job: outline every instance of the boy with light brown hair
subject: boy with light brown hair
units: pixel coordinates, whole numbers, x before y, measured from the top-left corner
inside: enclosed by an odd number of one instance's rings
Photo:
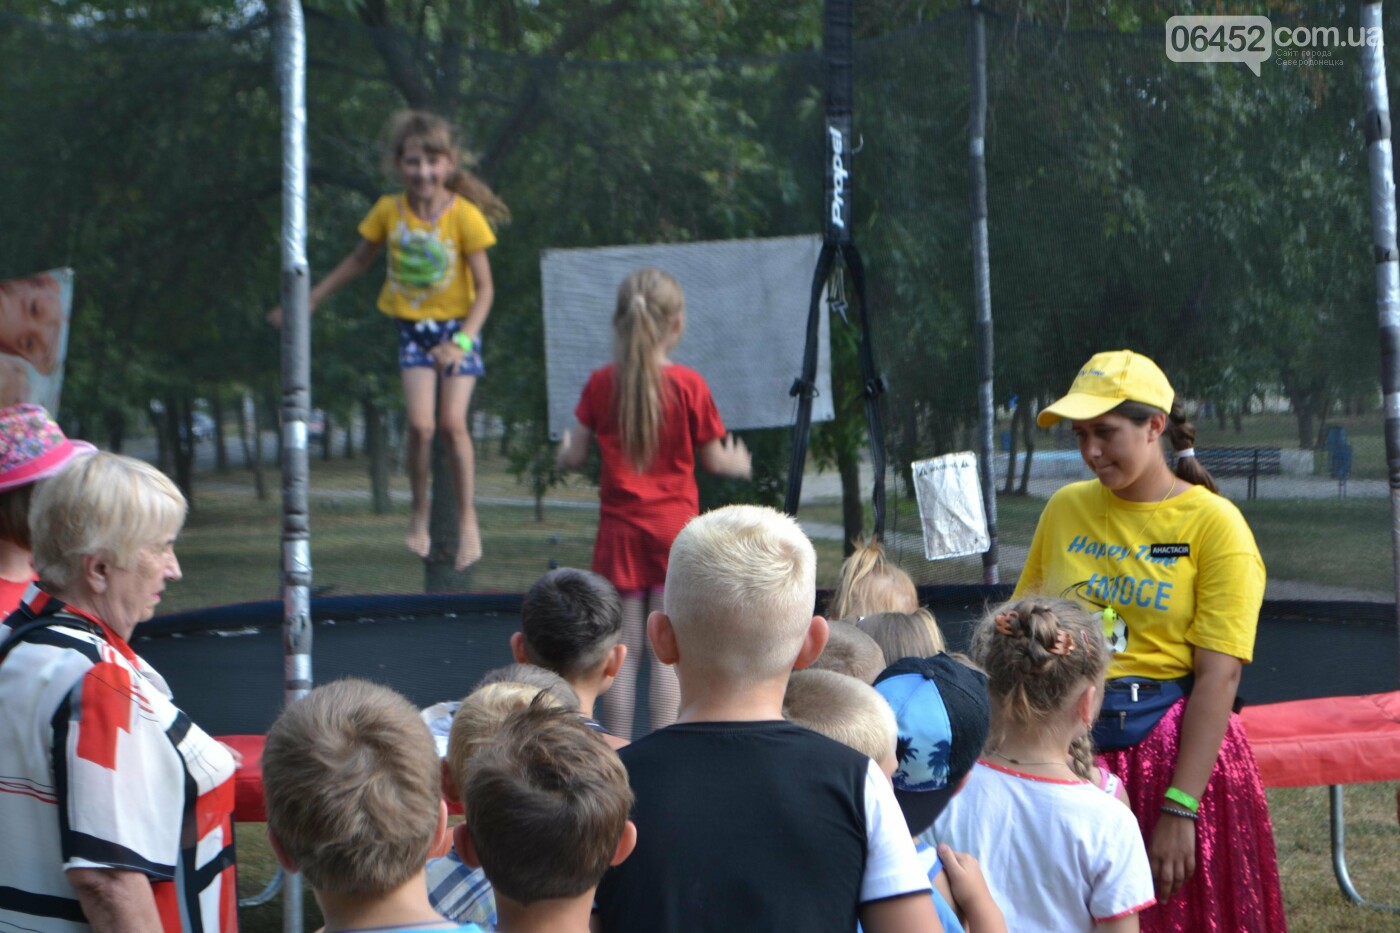
[[[606,869],[625,860],[636,844],[636,827],[628,818],[633,799],[622,764],[600,736],[567,711],[534,704],[509,716],[492,740],[473,755],[463,793],[467,820],[454,831],[457,851],[467,864],[482,868],[493,887],[498,913],[497,929],[510,933],[587,933],[596,886]]]
[[[809,665],[826,644],[827,622],[815,615],[815,551],[793,519],[768,508],[732,505],[700,516],[688,524],[671,546],[663,611],[648,617],[648,637],[660,662],[675,666],[681,690],[678,721],[620,750],[636,799],[633,815],[640,834],[635,856],[607,873],[597,891],[597,919],[602,932],[780,929],[850,932],[858,920],[868,933],[942,930],[928,893],[930,889],[888,781],[872,760],[844,745],[782,720],[783,699],[791,670]]]
[[[482,678],[485,682],[462,701],[452,718],[445,755],[442,762],[442,795],[449,802],[465,805],[465,788],[476,753],[493,743],[506,721],[514,714],[535,704],[545,708],[560,708],[576,716],[576,707],[567,684],[555,675],[532,665],[511,665],[516,669],[514,676],[527,678],[530,682],[496,679],[510,674],[498,668]],[[428,860],[426,878],[430,902],[441,914],[460,922],[474,922],[490,928],[497,924],[497,905],[492,886],[480,867],[467,864],[456,850],[449,849],[444,856]]]
[[[402,929],[481,931],[476,924],[460,926],[440,915],[428,902],[423,869],[428,851],[446,835],[446,808],[439,794],[439,765],[432,737],[412,703],[390,689],[366,681],[346,679],[321,686],[286,708],[269,730],[262,758],[269,841],[284,869],[302,873],[313,890],[329,930]]]
[[[881,645],[852,621],[828,620],[829,637],[824,650],[810,666],[811,670],[827,670],[848,676],[870,685],[887,665]]]
[[[887,702],[871,687],[854,678],[830,670],[795,670],[789,680],[783,703],[783,715],[789,721],[846,745],[874,760],[888,779],[897,766],[896,756],[897,730],[894,715]]]

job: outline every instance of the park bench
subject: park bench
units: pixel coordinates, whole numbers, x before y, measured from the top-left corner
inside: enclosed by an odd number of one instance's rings
[[[1280,475],[1282,471],[1282,453],[1279,447],[1221,447],[1197,449],[1198,461],[1215,477],[1247,477],[1247,499],[1254,500],[1257,496],[1257,480],[1260,475]]]

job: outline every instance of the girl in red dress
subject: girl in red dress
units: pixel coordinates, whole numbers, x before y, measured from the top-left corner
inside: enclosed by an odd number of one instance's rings
[[[616,681],[601,698],[604,723],[614,735],[631,738],[637,679],[644,653],[650,660],[648,697],[652,729],[670,724],[676,716],[679,694],[674,670],[659,663],[646,643],[645,622],[648,612],[661,610],[669,549],[678,532],[699,510],[694,463],[717,475],[748,479],[752,471],[749,452],[741,440],[727,435],[703,376],[667,358],[684,333],[684,294],[675,279],[660,270],[645,267],[630,273],[620,286],[614,318],[615,362],[592,372],[576,409],[577,426],[565,435],[557,456],[562,469],[578,469],[586,461],[591,439],[596,437],[601,454],[600,517],[591,569],[614,583],[622,597],[626,659]]]

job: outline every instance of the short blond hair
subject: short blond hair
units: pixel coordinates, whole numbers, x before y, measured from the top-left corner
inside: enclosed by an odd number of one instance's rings
[[[269,829],[312,887],[322,892],[376,896],[392,891],[423,869],[437,829],[440,812],[439,765],[432,736],[411,702],[391,689],[362,680],[347,679],[320,686],[284,710],[269,731],[261,761]]]
[[[155,547],[179,532],[187,515],[187,501],[178,488],[164,473],[137,459],[105,452],[97,452],[75,458],[63,471],[37,485],[28,511],[34,566],[43,584],[60,593],[69,588],[80,573],[84,556],[103,554],[124,570],[134,566],[143,549]]]
[[[507,681],[497,681],[479,687],[464,699],[454,715],[450,728],[446,760],[452,785],[461,801],[465,801],[465,785],[469,776],[469,762],[478,751],[492,742],[507,719],[513,714],[529,707],[537,699],[542,708],[568,708],[553,692],[538,685]]]
[[[873,684],[875,679],[887,665],[881,646],[869,635],[851,621],[828,621],[829,633],[827,643],[819,657],[812,662],[808,669],[830,671],[852,677],[866,684]]]
[[[794,519],[770,508],[738,504],[709,512],[689,522],[672,544],[664,594],[665,611],[675,631],[682,667],[711,678],[738,683],[758,682],[790,671],[811,623],[815,600],[815,550]]]
[[[841,743],[878,762],[884,761],[896,752],[897,724],[892,710],[888,703],[874,688],[855,679],[832,671],[807,669],[794,672],[789,680],[783,703],[783,714],[786,719]]]
[[[921,609],[913,613],[885,612],[864,616],[857,621],[858,628],[872,638],[881,648],[886,666],[904,657],[929,657],[945,651],[945,642],[932,614],[926,610]]]
[[[884,612],[898,612],[913,613],[920,607],[917,589],[908,574],[889,560],[878,540],[872,540],[868,543],[859,545],[842,563],[838,587],[830,599],[827,613],[830,618],[853,621],[858,617]]]

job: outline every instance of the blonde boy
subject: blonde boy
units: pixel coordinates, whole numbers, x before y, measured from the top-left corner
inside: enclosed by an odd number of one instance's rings
[[[636,828],[628,819],[632,796],[622,764],[600,736],[569,712],[533,702],[529,707],[510,715],[491,742],[475,753],[463,791],[467,820],[454,832],[457,850],[466,863],[483,868],[493,887],[499,914],[498,928],[512,933],[587,933],[596,885],[608,867],[624,860],[635,845]]]
[[[262,760],[269,840],[280,862],[288,871],[300,871],[314,891],[328,930],[423,928],[480,931],[475,924],[456,928],[431,908],[426,893],[423,867],[428,851],[446,835],[446,809],[439,795],[438,760],[432,738],[414,706],[389,688],[357,680],[341,680],[318,688],[283,711],[268,733]]]
[[[896,753],[897,731],[894,715],[885,699],[871,687],[851,677],[828,670],[808,670],[794,671],[789,680],[783,704],[783,715],[789,721],[839,742],[873,759],[888,779],[897,767]]]
[[[788,674],[819,656],[826,641],[826,622],[812,613],[815,597],[815,552],[794,520],[768,508],[732,505],[689,522],[671,546],[664,609],[648,618],[648,636],[660,662],[676,666],[680,689],[679,720],[619,751],[634,791],[638,846],[634,856],[607,873],[597,892],[597,920],[602,931],[794,930],[850,933],[858,919],[869,933],[942,930],[930,900],[928,880],[919,863],[888,780],[865,755],[781,719]]]

